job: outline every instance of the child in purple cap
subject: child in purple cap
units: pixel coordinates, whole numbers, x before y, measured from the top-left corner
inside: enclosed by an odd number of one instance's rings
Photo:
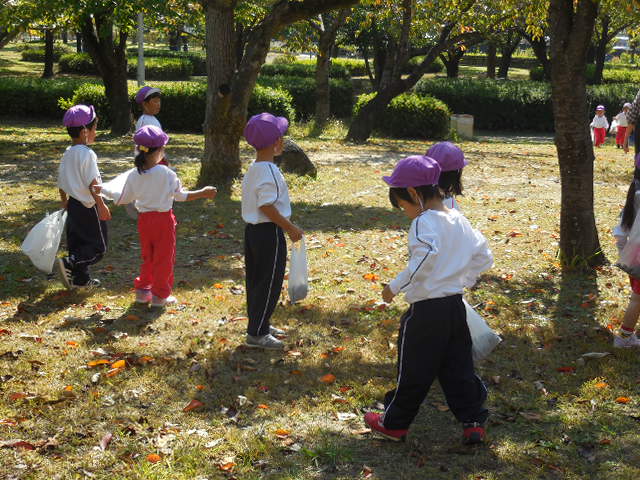
[[[63,284],[68,288],[96,287],[100,285],[99,279],[90,279],[88,267],[100,261],[107,250],[107,228],[106,221],[111,219],[111,214],[101,197],[94,192],[91,187],[102,182],[97,163],[97,157],[94,151],[88,147],[96,139],[97,119],[94,107],[85,105],[75,105],[65,112],[63,122],[72,141],[72,145],[66,149],[59,166],[58,185],[63,208],[68,211],[67,233],[68,256],[59,259],[57,264]]]
[[[432,158],[438,163],[441,168],[441,172],[438,183],[444,194],[444,204],[449,208],[454,208],[459,210],[459,206],[455,198],[456,195],[462,195],[463,188],[461,180],[462,170],[467,164],[464,154],[460,148],[451,142],[439,142],[430,147],[425,155]]]
[[[145,125],[152,125],[162,129],[161,125],[156,116],[160,111],[161,107],[161,93],[160,89],[147,86],[143,86],[137,93],[135,98],[136,103],[140,104],[143,112],[136,122],[136,132]]]
[[[484,406],[487,394],[486,388],[474,371],[471,339],[466,320],[466,311],[462,298],[463,289],[474,284],[479,274],[492,266],[493,257],[482,234],[473,228],[461,212],[445,207],[438,183],[441,167],[432,159],[425,156],[410,156],[398,162],[391,176],[382,178],[390,186],[389,195],[391,204],[412,220],[409,232],[409,265],[383,289],[383,300],[389,304],[398,293],[403,293],[410,306],[401,319],[398,340],[398,371],[396,388],[387,393],[384,400],[385,409],[383,414],[368,412],[363,419],[372,431],[386,438],[397,441],[403,440],[434,380],[438,378],[452,412],[463,425],[463,443],[468,444],[482,443],[485,435],[484,424],[489,413]]]
[[[302,239],[303,231],[290,221],[291,209],[287,185],[281,172],[274,162],[274,156],[281,154],[283,149],[283,136],[288,128],[288,122],[286,118],[275,116],[269,113],[263,113],[250,118],[244,130],[244,135],[248,143],[256,149],[256,159],[249,167],[243,178],[242,187],[242,218],[246,222],[245,233],[245,254],[247,311],[249,320],[247,329],[246,346],[267,349],[282,349],[285,345],[274,335],[284,335],[285,332],[270,325],[270,318],[278,301],[284,277],[287,249],[284,233],[287,233],[292,242]]]
[[[629,187],[625,205],[620,217],[620,222],[613,231],[619,253],[621,257],[625,248],[640,244],[639,232],[633,228],[640,210],[640,154],[635,157],[634,177]],[[640,313],[640,279],[638,273],[628,270],[633,265],[626,265],[624,269],[628,273],[632,292],[624,316],[622,324],[614,338],[614,348],[640,348],[640,340],[635,333],[635,329]],[[623,267],[621,261],[617,265]]]
[[[214,187],[208,186],[196,191],[185,190],[175,172],[160,163],[164,155],[164,150],[168,140],[167,134],[157,127],[150,125],[137,130],[134,136],[134,141],[139,151],[135,159],[135,168],[125,173],[126,179],[123,185],[113,186],[119,182],[114,181],[94,188],[97,192],[116,201],[116,205],[128,204],[134,201],[138,212],[138,227],[143,260],[139,276],[135,279],[136,303],[146,304],[150,302],[152,307],[161,307],[177,301],[171,294],[173,285],[176,244],[175,230],[176,220],[172,210],[173,201],[188,201],[203,198],[215,198],[217,192]]]
[[[609,123],[605,115],[605,107],[602,105],[598,105],[596,108],[596,113],[590,125],[593,130],[594,142],[595,147],[599,147],[605,143],[606,138],[606,134],[609,127]]]

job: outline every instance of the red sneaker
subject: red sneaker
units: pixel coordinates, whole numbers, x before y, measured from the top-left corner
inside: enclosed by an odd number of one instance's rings
[[[486,432],[482,424],[475,422],[473,423],[467,423],[463,424],[463,436],[462,443],[465,445],[475,445],[483,443],[486,435]]]
[[[382,415],[377,413],[369,412],[365,414],[364,419],[365,423],[371,428],[373,432],[387,439],[394,441],[405,441],[408,429],[395,429],[393,430],[385,428],[382,423]]]

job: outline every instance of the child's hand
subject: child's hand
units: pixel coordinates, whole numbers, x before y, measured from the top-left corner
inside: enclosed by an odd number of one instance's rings
[[[292,226],[287,230],[287,234],[288,234],[291,241],[295,243],[301,239],[304,233],[303,230],[292,224]]]
[[[102,189],[102,185],[96,184],[97,185],[93,185],[93,189],[95,193],[99,195],[100,194]]]
[[[111,220],[112,217],[109,208],[103,203],[97,205],[98,210],[99,218],[102,221],[106,221]]]
[[[202,189],[202,193],[204,198],[214,199],[215,198],[217,194],[217,190],[215,187],[211,186],[207,186],[203,188]]]
[[[391,303],[393,300],[395,296],[388,285],[387,284],[383,290],[382,295],[383,300],[387,303]]]

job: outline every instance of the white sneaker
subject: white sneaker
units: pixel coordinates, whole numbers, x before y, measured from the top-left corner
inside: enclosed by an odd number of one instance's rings
[[[146,304],[150,303],[152,299],[152,295],[150,291],[151,290],[136,289],[135,292],[136,296],[135,301],[135,303],[142,304]]]
[[[60,275],[61,280],[64,286],[68,289],[72,289],[73,287],[72,283],[73,279],[70,264],[66,258],[58,258],[57,261],[58,270]]]
[[[621,336],[614,335],[614,341],[613,346],[616,348],[640,348],[640,340],[634,333],[629,336],[625,338]]]
[[[286,332],[283,330],[273,326],[270,326],[269,329],[269,333],[274,336],[286,336]]]
[[[270,334],[259,336],[255,336],[247,335],[245,343],[246,347],[256,348],[260,348],[270,350],[282,350],[284,347],[284,343]]]
[[[90,290],[93,289],[98,288],[102,285],[101,284],[100,280],[95,278],[87,281],[87,283],[83,284],[77,284],[73,283],[72,286],[73,288]]]
[[[150,306],[153,307],[165,307],[166,305],[178,303],[176,297],[172,296],[162,299],[154,295],[152,297]]]

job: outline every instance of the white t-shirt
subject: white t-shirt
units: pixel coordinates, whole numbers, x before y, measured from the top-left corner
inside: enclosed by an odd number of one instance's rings
[[[609,127],[609,123],[605,115],[600,116],[596,115],[595,115],[592,121],[591,126],[593,128],[603,128],[608,129]]]
[[[281,172],[277,166],[271,162],[261,161],[252,163],[244,176],[242,183],[242,202],[241,207],[243,220],[247,223],[254,224],[264,223],[272,221],[265,214],[260,211],[260,207],[267,205],[273,205],[284,218],[291,218],[291,208],[287,185]]]
[[[614,118],[619,126],[626,127],[628,127],[628,121],[627,116],[625,112],[621,112],[614,117]]]
[[[151,125],[155,126],[159,128],[163,128],[162,127],[160,123],[156,117],[152,115],[143,114],[139,118],[136,123],[136,131],[144,126]]]
[[[460,212],[453,210],[447,212],[427,210],[413,220],[409,233],[409,265],[388,285],[394,294],[404,293],[407,302],[412,303],[427,299],[444,297],[463,293],[463,289],[474,285],[478,276],[493,265],[493,256],[485,238],[480,232],[472,228],[469,222]]]
[[[181,183],[175,172],[163,165],[157,165],[141,173],[135,168],[120,175],[110,182],[103,184],[101,195],[114,200],[117,205],[124,205],[135,201],[135,206],[139,212],[165,212],[172,209],[173,201],[187,201],[188,191],[183,188]]]
[[[97,156],[94,151],[85,145],[79,144],[67,148],[60,162],[57,186],[70,196],[81,202],[85,207],[90,208],[95,205],[95,201],[91,193],[89,186],[94,179],[101,184],[101,179],[97,164]]]
[[[446,207],[460,211],[461,211],[459,205],[454,196],[449,196],[451,197],[446,197],[443,199],[443,203]]]

